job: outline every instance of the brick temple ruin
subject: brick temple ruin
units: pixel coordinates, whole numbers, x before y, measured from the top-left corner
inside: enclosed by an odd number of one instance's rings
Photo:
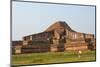
[[[46,52],[56,52],[67,51],[86,50],[93,50],[97,49],[95,47],[96,43],[95,45],[95,36],[93,34],[89,34],[77,32],[71,29],[66,22],[62,21],[58,21],[56,22],[47,29],[44,31],[40,33],[30,35],[26,36],[24,36],[22,41],[12,41],[12,53],[14,54],[27,53],[31,53]]]

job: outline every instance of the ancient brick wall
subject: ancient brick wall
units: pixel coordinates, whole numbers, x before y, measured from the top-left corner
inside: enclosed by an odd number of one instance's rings
[[[88,50],[88,44],[86,43],[73,43],[69,45],[66,44],[65,47],[65,51],[69,51],[82,50]]]
[[[22,50],[22,53],[32,53],[45,52],[49,52],[50,50],[50,45],[48,44],[33,44],[31,45],[23,46],[21,50]]]

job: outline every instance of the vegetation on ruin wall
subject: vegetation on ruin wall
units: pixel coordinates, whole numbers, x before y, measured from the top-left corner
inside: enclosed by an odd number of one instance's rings
[[[35,64],[42,64],[57,63],[69,62],[73,62],[88,61],[95,61],[95,51],[83,51],[79,59],[79,55],[78,52],[74,52],[68,51],[70,52],[55,52],[41,53],[37,53],[23,54],[13,55],[12,58],[12,65],[20,65]]]

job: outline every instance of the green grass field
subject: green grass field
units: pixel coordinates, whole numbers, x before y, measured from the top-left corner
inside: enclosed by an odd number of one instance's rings
[[[40,53],[34,53],[24,54],[12,55],[12,65],[25,65],[29,64],[27,65],[32,64],[44,64],[59,63],[63,63],[67,62],[65,63],[70,62],[74,62],[89,61],[95,61],[96,59],[95,60],[96,55],[95,57],[95,51],[83,51],[81,55],[80,54],[80,59],[79,56],[78,52],[75,52],[71,51],[69,52],[54,52]]]

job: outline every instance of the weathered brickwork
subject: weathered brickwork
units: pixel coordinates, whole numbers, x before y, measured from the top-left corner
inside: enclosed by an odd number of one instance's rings
[[[52,51],[50,52],[65,51],[70,51],[75,50],[73,51],[78,50],[92,50],[96,49],[95,38],[93,34],[89,34],[77,32],[71,29],[65,22],[61,21],[58,21],[52,25],[46,30],[43,32],[31,35],[25,36],[24,36],[22,41],[21,46],[15,45],[17,46],[14,46],[14,42],[11,44],[15,47],[11,48],[14,50],[11,52],[16,53],[27,53],[42,52],[47,52]],[[17,40],[16,43],[18,44]]]

